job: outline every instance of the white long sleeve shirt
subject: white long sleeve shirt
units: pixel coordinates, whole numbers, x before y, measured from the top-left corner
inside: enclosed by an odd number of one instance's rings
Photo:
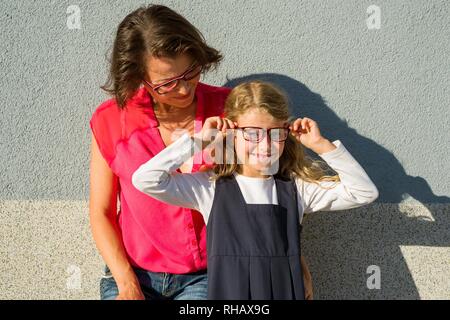
[[[213,172],[180,173],[176,171],[183,163],[192,157],[194,149],[198,149],[189,134],[185,134],[144,164],[139,167],[132,177],[132,183],[139,190],[163,202],[170,204],[197,210],[202,214],[207,224],[213,202],[215,190],[215,181],[211,179]],[[315,183],[306,182],[299,178],[295,179],[297,188],[299,216],[300,223],[304,213],[350,209],[371,203],[378,197],[378,190],[365,171],[347,150],[340,140],[332,142],[337,148],[331,151],[318,155],[334,170],[338,173],[341,181],[336,183],[330,181]],[[236,179],[246,202],[250,204],[278,204],[275,180],[272,176],[268,178],[256,178],[235,174]],[[323,187],[335,186],[331,189],[323,188]]]

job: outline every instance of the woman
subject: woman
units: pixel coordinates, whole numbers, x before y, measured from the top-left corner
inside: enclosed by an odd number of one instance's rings
[[[131,182],[132,173],[142,164],[172,143],[179,129],[187,130],[192,134],[202,128],[204,119],[222,114],[224,102],[230,90],[226,88],[214,87],[199,82],[201,73],[217,66],[222,58],[220,53],[207,45],[200,32],[184,18],[165,6],[153,5],[140,8],[129,14],[119,25],[112,53],[110,79],[103,88],[114,97],[100,105],[95,111],[90,122],[92,133],[90,188],[90,220],[94,240],[107,266],[100,284],[101,299],[207,299],[206,252],[206,229],[202,216],[196,211],[168,205],[153,199],[134,188]],[[191,159],[178,170],[182,172],[194,172],[206,167],[205,163]]]

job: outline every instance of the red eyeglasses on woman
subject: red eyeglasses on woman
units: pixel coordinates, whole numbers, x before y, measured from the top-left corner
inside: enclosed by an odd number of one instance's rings
[[[176,88],[181,80],[188,81],[193,79],[199,75],[203,70],[203,66],[195,64],[192,66],[181,75],[167,80],[160,84],[153,84],[148,81],[144,79],[143,80],[151,89],[159,94],[165,94],[170,92]]]

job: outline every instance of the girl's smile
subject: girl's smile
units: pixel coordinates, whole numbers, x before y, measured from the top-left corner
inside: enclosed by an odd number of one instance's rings
[[[248,176],[258,177],[262,177],[267,175],[268,168],[272,167],[279,159],[284,149],[284,142],[279,142],[271,141],[267,134],[261,141],[257,142],[248,141],[244,138],[244,134],[242,130],[238,130],[235,139],[235,149],[237,157],[240,161],[241,165],[241,174]],[[263,129],[266,129],[266,134],[268,129],[284,127],[287,122],[275,118],[262,109],[253,108],[248,110],[245,114],[238,116],[236,123],[238,127],[242,128],[256,126]]]

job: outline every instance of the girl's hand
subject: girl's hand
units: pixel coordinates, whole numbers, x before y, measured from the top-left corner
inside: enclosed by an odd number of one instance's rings
[[[235,124],[230,119],[222,118],[217,116],[215,117],[211,117],[206,119],[201,132],[199,138],[201,138],[205,145],[213,142],[224,137],[226,130],[235,128]],[[211,138],[214,137],[214,139]]]
[[[310,149],[318,154],[324,153],[332,150],[336,148],[336,146],[322,136],[320,132],[318,124],[313,120],[309,118],[303,117],[305,118],[299,118],[292,122],[289,128],[291,131],[291,133],[301,144]]]

